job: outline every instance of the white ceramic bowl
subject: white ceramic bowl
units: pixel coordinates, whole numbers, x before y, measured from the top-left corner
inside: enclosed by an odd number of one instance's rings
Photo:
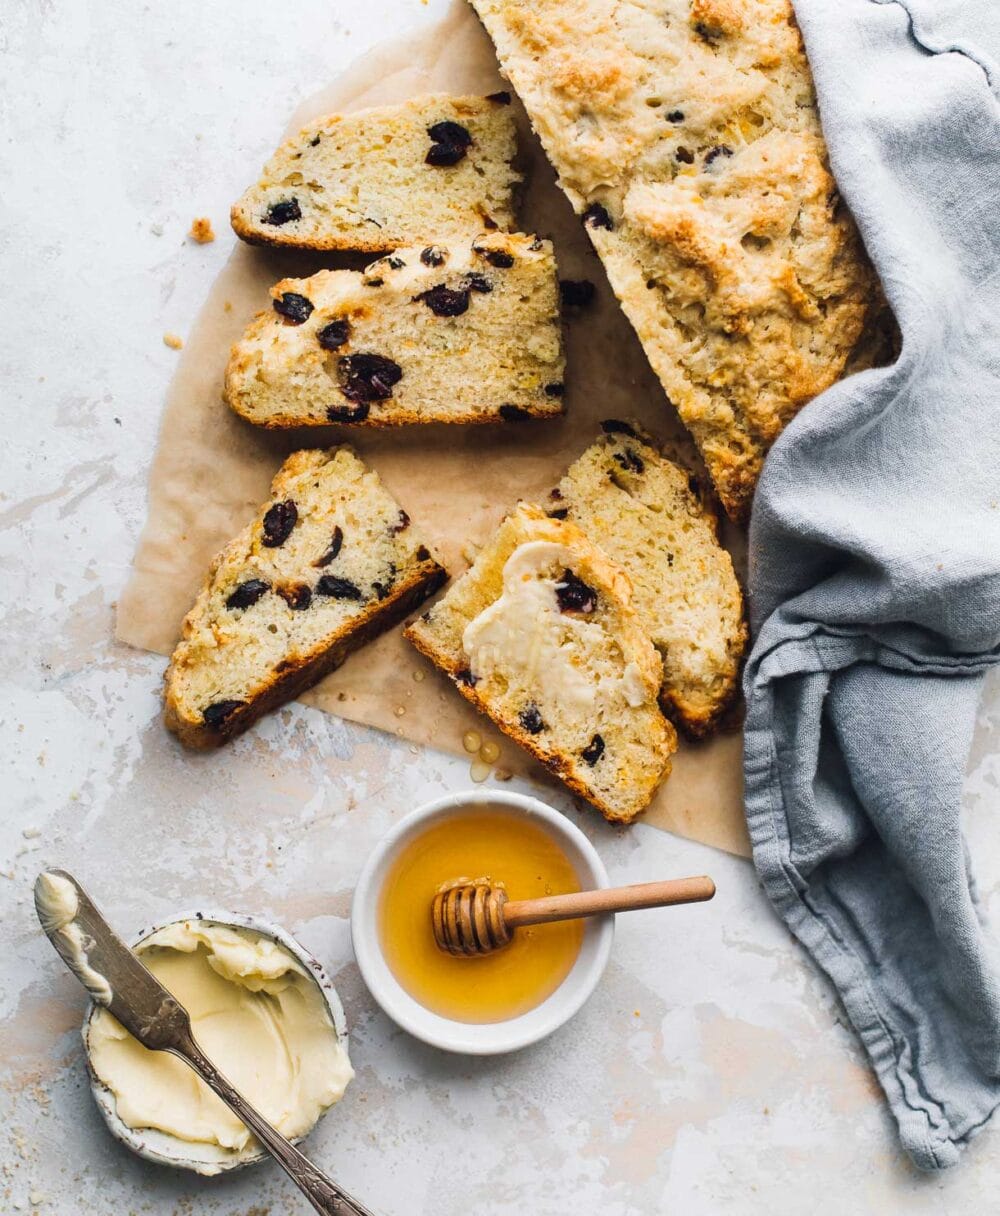
[[[563,815],[533,797],[492,790],[468,790],[430,802],[409,814],[386,835],[367,860],[354,892],[351,919],[352,940],[361,975],[378,1004],[398,1025],[422,1041],[445,1050],[474,1055],[500,1054],[522,1048],[551,1034],[577,1012],[596,987],[607,964],[614,935],[613,915],[587,920],[578,957],[562,984],[543,1002],[522,1015],[496,1023],[469,1023],[457,1021],[427,1010],[400,985],[383,956],[378,928],[379,899],[386,875],[401,850],[426,829],[472,807],[497,807],[527,818],[547,831],[570,859],[579,878],[581,889],[608,887],[608,876],[599,855],[583,833]]]
[[[156,1129],[135,1129],[124,1123],[117,1113],[115,1096],[94,1073],[90,1057],[90,1029],[99,1007],[92,1003],[83,1022],[82,1032],[91,1088],[98,1106],[113,1136],[141,1157],[154,1162],[188,1169],[203,1175],[213,1175],[245,1166],[268,1158],[267,1152],[237,1156],[216,1146],[186,1142]],[[320,963],[280,926],[250,916],[227,912],[198,910],[173,916],[141,932],[132,944],[133,948],[164,927],[190,920],[197,920],[230,928],[246,929],[275,941],[299,961],[320,989],[337,1035],[346,1052],[348,1045],[346,1017],[335,988]]]

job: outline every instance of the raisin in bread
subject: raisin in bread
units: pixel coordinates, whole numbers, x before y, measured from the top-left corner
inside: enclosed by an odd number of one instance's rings
[[[166,676],[166,723],[188,746],[211,747],[239,733],[262,715],[294,697],[344,661],[347,655],[403,618],[443,582],[447,576],[378,477],[348,449],[295,451],[285,462],[272,482],[272,500],[216,559],[183,628]]]
[[[516,133],[507,93],[486,97],[422,96],[402,104],[323,118],[310,124],[276,150],[259,179],[232,208],[231,221],[236,234],[249,243],[316,249],[346,249],[378,252],[413,243],[456,239],[487,229],[510,229],[513,225],[513,191],[521,177],[511,165],[516,151]]]
[[[405,636],[454,680],[462,695],[612,821],[629,822],[645,808],[668,771],[677,736],[657,704],[662,672],[659,657],[632,606],[629,580],[574,524],[549,518],[537,507],[522,503],[502,524],[470,569],[430,611],[406,629]]]
[[[733,519],[746,516],[764,456],[777,435],[801,407],[842,375],[870,315],[882,315],[880,292],[849,214],[840,202],[829,168],[810,72],[788,0],[472,0],[576,211],[581,215],[614,289],[673,405],[694,436],[726,511]]]
[[[461,242],[406,248],[373,263],[362,273],[346,270],[322,271],[307,279],[281,281],[272,290],[273,310],[259,314],[232,350],[226,374],[225,397],[233,409],[247,420],[271,428],[346,422],[380,426],[433,422],[474,423],[553,416],[562,412],[563,358],[555,261],[550,243],[524,235],[494,233]]]
[[[634,606],[663,661],[661,703],[665,712],[691,737],[701,737],[713,729],[736,695],[742,655],[746,640],[742,596],[729,554],[718,542],[716,517],[699,496],[688,472],[661,455],[648,437],[632,424],[610,420],[602,424],[605,434],[572,465],[552,495],[549,516],[573,520],[631,578]]]

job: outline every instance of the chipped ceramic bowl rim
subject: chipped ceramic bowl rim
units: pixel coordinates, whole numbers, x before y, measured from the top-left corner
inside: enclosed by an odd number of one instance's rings
[[[266,1151],[226,1158],[217,1147],[184,1141],[170,1134],[154,1129],[134,1129],[123,1121],[117,1112],[115,1095],[96,1075],[91,1061],[90,1028],[100,1007],[92,1002],[83,1021],[82,1034],[86,1061],[92,1093],[111,1134],[139,1156],[153,1162],[186,1169],[209,1176],[237,1169],[267,1159]],[[321,992],[338,1038],[345,1050],[349,1050],[346,1016],[334,985],[318,960],[279,925],[253,916],[225,911],[199,909],[170,916],[141,931],[131,942],[133,949],[157,932],[172,925],[195,920],[228,928],[244,929],[270,939],[286,949],[304,968]],[[328,1112],[328,1108],[320,1113],[316,1123]]]
[[[465,1023],[428,1010],[404,989],[389,967],[382,950],[378,926],[380,896],[387,872],[403,848],[434,822],[442,822],[473,806],[496,807],[521,815],[546,829],[574,865],[582,888],[609,887],[608,874],[593,844],[566,816],[536,798],[507,791],[466,790],[425,803],[400,821],[376,846],[363,867],[352,901],[351,930],[355,955],[364,981],[383,1011],[408,1033],[437,1048],[470,1055],[491,1055],[514,1051],[547,1037],[578,1012],[597,986],[608,962],[614,935],[614,915],[588,918],[577,959],[564,980],[543,1002],[517,1017],[494,1023]]]

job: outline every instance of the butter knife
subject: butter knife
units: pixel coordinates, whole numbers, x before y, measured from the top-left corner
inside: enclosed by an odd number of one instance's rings
[[[42,927],[60,956],[98,1004],[103,1005],[147,1049],[169,1052],[187,1063],[248,1128],[322,1216],[372,1216],[371,1212],[339,1188],[257,1112],[208,1059],[194,1040],[188,1011],[168,992],[111,928],[77,881],[64,870],[52,870],[39,875],[34,887],[35,905]]]

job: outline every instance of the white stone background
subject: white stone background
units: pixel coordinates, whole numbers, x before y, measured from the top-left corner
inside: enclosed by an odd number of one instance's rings
[[[347,927],[351,888],[365,854],[392,823],[420,801],[467,784],[468,765],[297,706],[286,709],[218,756],[184,755],[159,722],[162,661],[112,642],[113,612],[144,517],[146,481],[163,397],[178,356],[161,343],[165,330],[185,334],[232,245],[227,208],[269,153],[292,108],[378,39],[433,20],[445,1],[184,0],[142,5],[126,0],[4,0],[0,13],[0,251],[3,280],[0,518],[2,577],[0,905],[0,1212],[250,1216],[308,1211],[270,1164],[212,1181],[140,1162],[108,1137],[90,1097],[77,1033],[85,1002],[34,923],[29,887],[44,864],[72,867],[124,932],[199,902],[272,916],[297,935],[336,977],[350,1020],[357,1080],[307,1144],[319,1162],[384,1216],[574,1216],[673,1213],[977,1213],[995,1210],[1000,1164],[999,1132],[988,1129],[948,1175],[920,1176],[903,1158],[876,1086],[833,995],[768,908],[750,864],[642,826],[619,832],[563,803],[596,843],[617,882],[708,870],[720,887],[713,905],[620,918],[612,963],[594,1000],[551,1040],[510,1058],[465,1061],[423,1047],[395,1028],[367,997],[352,958]],[[967,793],[967,825],[988,911],[1000,913],[1000,841],[996,825],[1000,684],[994,680],[983,706]],[[210,215],[220,239],[202,248],[185,239],[192,217]]]

